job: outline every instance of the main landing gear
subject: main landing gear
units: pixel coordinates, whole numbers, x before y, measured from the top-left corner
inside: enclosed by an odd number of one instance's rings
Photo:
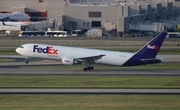
[[[90,65],[92,64],[88,62],[85,62],[86,66],[86,68],[82,69],[85,71],[90,70],[94,70],[94,67]]]
[[[84,71],[91,70],[95,69],[94,68],[93,66],[89,67],[84,68]]]

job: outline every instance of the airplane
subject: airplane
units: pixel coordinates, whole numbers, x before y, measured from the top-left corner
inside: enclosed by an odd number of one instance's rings
[[[134,53],[122,52],[112,51],[93,49],[82,48],[76,47],[59,46],[43,44],[30,43],[22,45],[16,49],[16,52],[20,54],[21,55],[25,56],[25,61],[27,65],[29,63],[28,58],[41,58],[48,59],[61,60],[63,65],[70,65],[83,64],[83,63],[87,66],[82,70],[86,71],[88,70],[92,70],[95,68],[94,67],[90,65],[95,64],[102,64],[106,65],[123,66],[130,66],[143,65],[150,64],[161,63],[162,59],[158,58],[156,58],[156,56],[165,38],[167,33],[165,32],[160,32],[159,34],[138,51]]]
[[[2,24],[5,25],[7,25],[3,22],[5,21],[14,20],[29,20],[30,18],[30,16],[24,13],[1,13],[0,16],[0,21],[2,21]]]

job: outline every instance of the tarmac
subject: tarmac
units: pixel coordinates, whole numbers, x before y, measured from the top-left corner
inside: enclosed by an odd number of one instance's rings
[[[64,76],[65,75],[70,77],[77,76],[127,76],[131,77],[132,76],[180,76],[180,68],[170,69],[162,68],[156,69],[158,68],[138,68],[108,67],[109,68],[103,67],[97,67],[94,64],[95,70],[91,71],[86,71],[86,72],[82,70],[81,66],[76,67],[76,66],[65,68],[64,67],[60,61],[48,60],[44,60],[36,59],[38,60],[34,60],[30,61],[30,64],[25,64],[23,60],[18,60],[14,62],[0,63],[0,76],[3,75],[14,75],[12,76],[21,75],[47,75],[51,76],[56,75],[60,75]],[[84,88],[86,89],[80,88],[82,89],[76,88],[70,88],[66,89],[56,88],[0,88],[0,94],[167,94],[171,95],[180,94],[180,89],[175,88],[169,89],[137,89],[111,89],[113,88],[90,89]],[[158,57],[165,57],[165,61],[168,62],[172,62],[174,61],[179,62],[180,60],[180,55],[161,55]],[[58,68],[46,68],[47,65],[56,66],[58,66]],[[5,56],[9,57],[11,56],[3,55]],[[17,57],[21,58],[21,55]],[[14,58],[13,54],[11,57]],[[1,55],[0,57],[4,57]],[[20,66],[24,66],[23,68]]]

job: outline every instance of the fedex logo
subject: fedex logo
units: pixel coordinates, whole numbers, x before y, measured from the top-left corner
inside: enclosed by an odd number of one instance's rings
[[[58,54],[58,49],[55,49],[51,46],[47,46],[46,48],[42,48],[37,45],[34,45],[33,52],[43,53],[52,54]]]
[[[159,48],[159,47],[155,45],[151,46],[152,45],[147,45],[147,48],[150,49],[158,50]]]
[[[65,60],[65,62],[72,62],[69,60]]]

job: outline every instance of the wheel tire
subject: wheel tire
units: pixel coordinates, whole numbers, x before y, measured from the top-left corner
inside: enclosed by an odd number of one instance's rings
[[[94,70],[94,67],[92,65],[91,70]]]
[[[89,69],[85,68],[82,70],[86,71]]]
[[[91,67],[86,68],[89,70],[91,70]]]
[[[25,61],[26,64],[30,63],[28,62],[30,61]]]

